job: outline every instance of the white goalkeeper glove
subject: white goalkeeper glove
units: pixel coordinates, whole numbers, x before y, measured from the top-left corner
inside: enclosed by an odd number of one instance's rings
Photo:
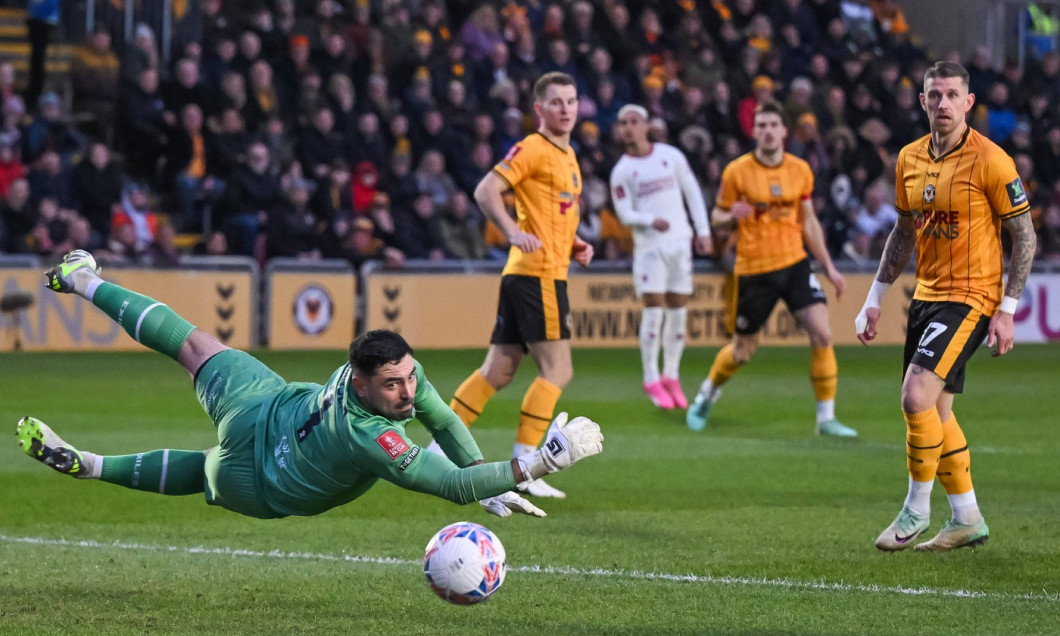
[[[585,417],[577,417],[568,422],[568,413],[562,412],[552,421],[542,448],[517,458],[526,480],[520,486],[528,484],[534,479],[549,473],[553,473],[568,467],[581,459],[601,452],[603,437],[598,424]]]
[[[543,517],[548,516],[544,511],[516,493],[509,491],[497,496],[478,501],[488,513],[504,518],[510,516],[513,512],[517,512],[536,517]]]

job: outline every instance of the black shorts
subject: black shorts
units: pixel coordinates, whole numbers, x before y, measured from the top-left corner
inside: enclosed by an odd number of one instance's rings
[[[813,304],[826,302],[826,296],[815,276],[811,272],[808,258],[794,264],[775,271],[752,275],[742,275],[737,277],[735,286],[736,308],[729,330],[741,335],[749,335],[757,333],[768,319],[778,300],[783,299],[789,310],[793,313]]]
[[[506,275],[502,277],[496,321],[490,340],[491,344],[526,344],[549,340],[569,340],[571,336],[570,324],[571,320],[566,281],[518,275]]]
[[[903,376],[911,363],[932,371],[946,382],[945,391],[957,394],[963,393],[966,363],[987,336],[990,318],[964,303],[912,300],[908,314],[907,331],[904,351]]]

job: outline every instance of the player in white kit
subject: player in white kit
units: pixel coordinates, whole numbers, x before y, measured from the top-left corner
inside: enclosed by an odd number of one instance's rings
[[[706,208],[700,187],[682,151],[670,145],[649,141],[648,113],[644,107],[631,104],[620,109],[617,123],[620,139],[625,146],[625,153],[612,170],[610,178],[612,197],[619,220],[633,229],[634,246],[633,273],[635,291],[644,303],[639,334],[645,391],[655,405],[661,409],[687,408],[687,400],[679,382],[680,361],[684,349],[688,302],[693,291],[693,246],[698,254],[709,254],[713,248]],[[658,357],[661,348],[663,352],[663,369],[660,377]]]

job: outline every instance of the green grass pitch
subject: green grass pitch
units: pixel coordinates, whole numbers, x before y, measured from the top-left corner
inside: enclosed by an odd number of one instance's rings
[[[475,504],[463,507],[381,483],[360,500],[317,517],[259,521],[204,505],[201,496],[165,497],[61,477],[20,454],[13,433],[18,417],[32,413],[84,450],[115,454],[163,448],[202,449],[216,441],[180,367],[158,354],[0,354],[0,423],[8,431],[0,448],[0,634],[182,633],[605,634],[765,633],[896,634],[1060,634],[1060,481],[1057,476],[1060,346],[1022,346],[999,360],[981,351],[970,363],[968,384],[955,409],[971,443],[976,490],[992,532],[985,547],[945,554],[879,554],[872,541],[898,511],[905,493],[904,427],[899,410],[900,351],[896,348],[841,348],[838,416],[862,433],[856,441],[815,438],[807,349],[765,349],[727,385],[706,432],[687,432],[682,413],[656,411],[640,391],[639,353],[634,350],[576,350],[574,377],[559,408],[597,419],[605,433],[604,452],[549,480],[570,494],[565,501],[537,501],[550,515],[544,519],[491,517]],[[431,595],[419,567],[425,543],[437,529],[456,520],[473,520],[494,529],[507,549],[510,569],[504,587],[487,603],[473,607],[450,606]],[[490,460],[509,456],[521,396],[534,374],[529,360],[513,385],[496,396],[472,431]],[[419,358],[444,398],[481,362],[482,351],[422,352]],[[264,353],[260,357],[289,380],[324,381],[345,353]],[[690,394],[709,366],[714,350],[690,349],[682,368]],[[941,487],[934,488],[932,531],[950,512]],[[414,423],[411,436],[425,442],[425,431]]]

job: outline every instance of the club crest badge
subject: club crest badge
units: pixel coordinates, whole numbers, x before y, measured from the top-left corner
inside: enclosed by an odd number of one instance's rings
[[[923,201],[926,203],[930,203],[934,201],[935,195],[935,188],[933,184],[929,184],[925,186],[923,193]]]

